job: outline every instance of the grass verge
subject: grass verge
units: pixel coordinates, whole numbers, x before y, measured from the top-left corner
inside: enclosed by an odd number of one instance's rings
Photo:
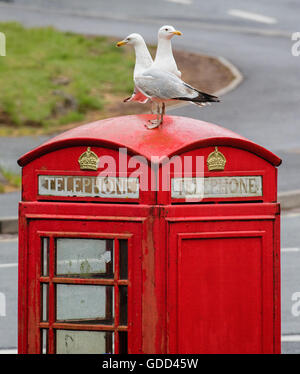
[[[114,40],[106,37],[88,37],[71,33],[58,31],[50,27],[44,28],[25,28],[17,23],[0,23],[0,31],[6,35],[6,57],[0,57],[0,124],[13,129],[30,128],[54,129],[62,125],[83,120],[87,113],[94,110],[101,111],[105,105],[107,96],[119,94],[127,96],[132,91],[132,82],[130,78],[134,64],[134,56],[126,49],[116,48]]]
[[[15,191],[20,189],[21,187],[21,176],[10,171],[0,168],[0,193],[3,193]]]

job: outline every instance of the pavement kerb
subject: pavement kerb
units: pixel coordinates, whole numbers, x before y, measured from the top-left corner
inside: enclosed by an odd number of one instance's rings
[[[0,220],[0,234],[16,234],[18,231],[18,218],[16,217],[1,217]]]
[[[279,201],[281,205],[281,209],[283,212],[300,208],[300,190],[294,190],[292,191],[288,191],[279,193],[278,196],[278,201]],[[10,234],[14,234],[18,233],[18,218],[16,217],[2,217],[4,218],[0,218],[0,235]]]
[[[278,193],[278,201],[280,202],[281,206],[281,210],[284,211],[294,209],[299,209],[300,207],[300,189],[296,189],[298,190],[294,190],[282,192]]]

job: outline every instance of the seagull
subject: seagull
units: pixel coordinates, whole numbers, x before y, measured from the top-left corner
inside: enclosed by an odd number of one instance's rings
[[[178,70],[176,62],[173,55],[172,49],[171,40],[174,35],[181,35],[183,34],[172,26],[166,25],[161,27],[158,31],[158,42],[156,54],[154,62],[152,67],[155,68],[172,73],[181,78],[181,72]]]
[[[214,102],[219,102],[220,100],[215,96],[202,92],[186,83],[174,74],[156,68],[152,66],[144,71],[140,74],[136,75],[134,79],[136,87],[141,92],[153,102],[159,103],[163,104],[162,112],[157,115],[157,119],[151,121],[152,125],[146,127],[150,129],[158,127],[163,121],[163,117],[165,113],[165,102],[173,100],[190,102],[199,106],[204,106],[209,103]]]
[[[158,42],[157,46],[156,55],[152,67],[158,69],[168,72],[172,73],[181,78],[181,72],[178,70],[176,62],[173,55],[171,40],[174,35],[183,35],[180,31],[175,29],[172,25],[163,25],[158,31]],[[163,114],[165,111],[165,103],[162,103],[162,108],[160,109],[160,104],[156,102],[157,106],[156,114]]]
[[[217,97],[200,91],[181,80],[181,73],[178,69],[172,52],[171,39],[174,35],[181,35],[181,32],[176,30],[173,26],[162,26],[158,32],[158,46],[154,63],[142,35],[135,33],[131,34],[121,41],[117,43],[118,47],[128,44],[134,46],[136,57],[136,61],[134,71],[134,77],[135,87],[133,95],[124,101],[138,101],[144,103],[150,100],[152,104],[158,105],[162,104],[162,110],[158,109],[156,120],[149,121],[152,125],[146,125],[149,130],[158,127],[163,121],[163,117],[165,113],[165,102],[173,100],[188,101],[199,106],[204,106],[211,103],[220,101]]]
[[[181,35],[183,34],[172,26],[164,25],[158,31],[158,42],[156,56],[154,62],[154,64],[149,51],[143,38],[140,34],[134,33],[129,35],[123,40],[117,43],[118,48],[128,43],[129,44],[134,46],[136,55],[136,62],[134,72],[134,76],[135,76],[152,65],[160,69],[173,73],[179,77],[181,77],[181,73],[178,69],[172,51],[171,38],[175,35]],[[132,95],[124,100],[124,102],[136,101],[145,104],[149,99],[145,96],[135,87]]]
[[[143,38],[140,34],[136,33],[131,33],[133,34],[128,35],[124,40],[120,41],[116,44],[118,48],[119,47],[128,44],[133,46],[135,50],[136,58],[134,72],[134,77],[141,74],[145,70],[151,67],[153,63],[153,60],[151,55]],[[149,99],[144,95],[135,87],[132,96],[124,100],[124,102],[135,101],[145,104]]]

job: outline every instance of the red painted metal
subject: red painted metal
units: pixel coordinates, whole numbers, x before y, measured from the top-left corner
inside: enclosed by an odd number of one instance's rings
[[[276,166],[280,165],[281,161],[276,155],[262,147],[239,135],[229,130],[213,124],[185,117],[165,116],[163,125],[154,131],[146,131],[145,124],[152,115],[133,115],[129,116],[111,118],[91,123],[68,131],[55,137],[37,148],[26,154],[19,159],[19,165],[23,167],[37,158],[52,151],[75,146],[91,145],[114,149],[121,147],[125,147],[134,154],[138,154],[144,156],[149,160],[153,155],[158,156],[160,162],[165,156],[169,157],[175,154],[180,154],[186,151],[209,146],[222,145],[236,148],[240,148],[255,154]]]
[[[96,122],[69,131],[54,138],[22,157],[18,162],[23,168],[22,200],[20,204],[19,291],[19,353],[41,353],[41,329],[48,329],[49,353],[56,353],[55,333],[57,329],[99,331],[115,332],[115,353],[119,352],[120,346],[119,332],[128,332],[128,353],[280,353],[280,208],[277,202],[277,168],[281,160],[269,151],[242,137],[218,126],[187,118],[166,116],[164,123],[158,130],[147,130],[144,125],[149,117],[141,115],[114,118]],[[157,174],[147,163],[146,173],[150,179],[159,175],[158,191],[140,191],[139,198],[128,201],[121,199],[42,196],[38,194],[38,175],[60,175],[97,176],[98,172],[79,170],[78,159],[88,146],[98,155],[107,155],[115,158],[118,176],[129,176],[137,167],[129,168],[126,175],[118,174],[119,160],[118,147],[127,148],[126,162],[133,155],[144,156],[147,160],[156,155]],[[225,155],[227,162],[224,171],[209,171],[205,161],[203,177],[262,176],[263,195],[249,198],[210,198],[194,203],[173,199],[169,191],[162,191],[162,176],[168,166],[167,157],[177,156],[190,156],[193,161],[199,156],[206,158],[216,147]],[[113,278],[75,278],[61,277],[55,274],[55,241],[57,237],[113,239],[115,244],[115,265]],[[113,287],[116,295],[114,324],[66,323],[56,320],[55,292],[57,284],[108,285]],[[120,279],[119,251],[121,238],[128,241],[128,279]],[[120,286],[128,287],[128,325],[120,326]],[[45,277],[41,272],[41,237],[49,237],[49,274]],[[49,284],[49,300],[48,321],[41,321],[41,284]],[[168,176],[169,180],[176,175],[171,167]],[[193,168],[192,177],[197,172]]]

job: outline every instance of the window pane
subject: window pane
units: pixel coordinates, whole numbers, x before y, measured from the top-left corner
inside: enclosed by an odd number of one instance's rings
[[[62,238],[58,238],[56,241],[56,274],[62,276],[71,276],[90,277],[94,276],[103,277],[113,277],[113,240],[99,239]]]
[[[47,354],[48,352],[48,330],[46,329],[42,329],[41,332],[41,353],[43,354]]]
[[[119,253],[120,265],[119,263],[120,271],[120,279],[128,279],[128,242],[129,241],[121,239],[123,240],[119,240]]]
[[[42,284],[41,287],[41,295],[42,293],[41,302],[42,303],[41,310],[41,320],[45,322],[46,321],[48,321],[48,284]]]
[[[41,264],[41,275],[44,276],[48,276],[49,274],[48,260],[49,256],[49,239],[50,238],[44,237],[42,238],[41,239],[41,255],[42,259]]]
[[[128,304],[127,287],[125,286],[121,286],[120,288],[119,286],[120,304],[120,325],[127,325],[127,314]]]
[[[113,286],[76,285],[57,284],[56,289],[56,311],[57,309],[56,319],[60,321],[76,322],[81,323],[96,323],[113,324]]]
[[[85,331],[63,330],[56,330],[56,354],[99,354],[112,353],[112,332],[96,331]]]

